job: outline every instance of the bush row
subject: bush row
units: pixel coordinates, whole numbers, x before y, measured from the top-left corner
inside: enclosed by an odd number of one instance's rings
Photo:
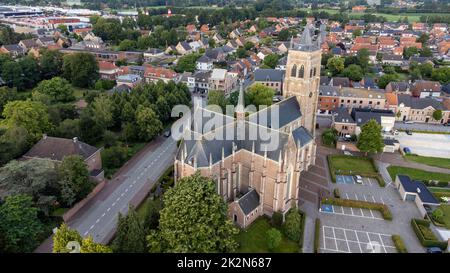
[[[314,243],[314,253],[319,253],[320,243],[320,233],[321,225],[320,220],[321,219],[317,218],[315,220],[315,226]]]
[[[394,244],[396,248],[399,253],[408,253],[408,252],[400,235],[392,235],[392,239]]]
[[[444,250],[447,248],[447,242],[445,241],[439,241],[434,234],[430,228],[430,221],[421,219],[412,219],[411,222],[412,227],[418,238],[422,246],[427,247],[438,247]]]
[[[343,206],[344,207],[351,207],[356,208],[367,209],[376,210],[380,212],[385,220],[392,220],[392,215],[389,209],[386,205],[380,203],[376,203],[363,201],[346,199],[328,198],[322,201],[322,203],[326,204]]]

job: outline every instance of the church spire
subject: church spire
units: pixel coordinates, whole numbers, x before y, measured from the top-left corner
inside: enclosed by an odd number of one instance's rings
[[[305,45],[307,46],[312,45],[312,40],[311,35],[310,24],[306,25],[304,29],[300,39],[300,43],[301,45]]]
[[[245,118],[245,100],[244,95],[243,80],[241,80],[240,83],[240,87],[238,101],[236,108],[236,116],[238,120],[244,120]]]

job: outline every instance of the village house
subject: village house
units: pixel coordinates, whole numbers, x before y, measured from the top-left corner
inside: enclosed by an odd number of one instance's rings
[[[443,124],[449,122],[450,122],[450,110],[443,102],[438,100],[434,98],[424,98],[414,97],[404,94],[400,94],[402,95],[398,95],[398,113],[397,120],[402,121],[411,121],[423,123]],[[434,120],[433,116],[435,110],[442,110],[442,119],[438,120]]]

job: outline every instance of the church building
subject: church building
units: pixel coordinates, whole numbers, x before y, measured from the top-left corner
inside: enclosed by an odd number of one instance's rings
[[[203,176],[212,178],[216,183],[218,192],[228,204],[228,213],[231,220],[243,228],[248,226],[261,215],[271,216],[274,212],[286,213],[291,207],[297,206],[299,197],[299,182],[301,174],[315,164],[316,146],[314,137],[320,76],[321,57],[320,40],[312,42],[311,29],[307,27],[301,37],[299,44],[294,45],[292,41],[288,52],[283,91],[283,100],[255,113],[244,108],[244,91],[241,85],[238,104],[234,116],[217,113],[200,106],[195,106],[191,127],[184,132],[184,137],[180,143],[174,163],[175,178],[176,184],[182,178],[198,172]],[[221,126],[205,126],[214,121],[220,121]]]

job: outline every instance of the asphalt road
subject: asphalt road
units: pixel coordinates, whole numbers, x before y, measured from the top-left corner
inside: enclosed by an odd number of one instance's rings
[[[117,188],[103,200],[98,200],[94,203],[81,214],[69,222],[70,226],[75,229],[84,237],[91,235],[96,242],[101,243],[107,243],[108,240],[116,226],[119,212],[123,214],[127,213],[131,201],[143,188],[146,182],[150,182],[152,186],[162,174],[173,162],[176,150],[176,141],[170,137],[163,141],[160,146],[144,155],[138,163],[132,166],[122,175],[118,178],[123,180]]]

